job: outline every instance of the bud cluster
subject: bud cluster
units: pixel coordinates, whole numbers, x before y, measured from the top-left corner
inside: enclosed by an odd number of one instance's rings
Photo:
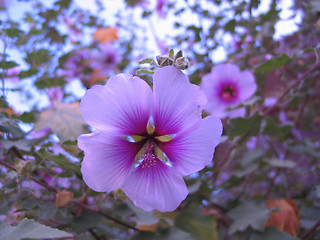
[[[172,48],[169,52],[164,55],[160,56],[160,55],[156,57],[159,67],[163,67],[172,65],[179,69],[183,70],[188,68],[189,64],[189,62],[187,58],[183,56],[181,49],[175,56]]]

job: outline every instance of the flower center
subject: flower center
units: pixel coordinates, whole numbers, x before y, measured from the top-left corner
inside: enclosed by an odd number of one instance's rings
[[[143,169],[144,168],[148,167],[149,168],[155,164],[157,163],[158,158],[156,154],[154,146],[151,142],[147,142],[145,148],[143,148],[143,153],[141,154],[137,154],[138,162],[137,160],[138,166],[140,165]]]
[[[228,101],[232,99],[236,96],[236,92],[235,89],[233,85],[227,85],[225,86],[224,86],[221,93],[221,97],[225,100]]]
[[[138,135],[126,136],[124,137],[127,141],[135,143],[139,143],[143,145],[137,154],[135,158],[134,168],[142,167],[143,168],[149,168],[154,165],[162,162],[171,167],[172,165],[166,154],[160,149],[158,145],[167,142],[171,141],[177,134],[164,135],[160,136],[156,135],[155,130],[155,125],[151,116],[147,125],[147,131],[145,135]]]

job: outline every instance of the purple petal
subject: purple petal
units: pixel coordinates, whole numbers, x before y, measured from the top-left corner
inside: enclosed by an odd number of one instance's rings
[[[237,79],[240,73],[241,74],[239,67],[236,65],[231,63],[227,63],[225,64],[221,64],[213,67],[211,71],[212,74],[218,76],[219,76],[220,79],[229,80],[233,80],[237,81],[239,79]]]
[[[240,101],[244,101],[251,97],[255,92],[257,88],[257,86],[255,82],[255,79],[252,73],[248,71],[242,71],[240,77],[239,82],[237,83],[239,90],[239,97]]]
[[[136,135],[143,134],[146,130],[147,123],[151,114],[152,100],[152,93],[151,89],[146,82],[139,78],[128,74],[121,74],[111,77],[105,86],[95,86],[91,89],[87,91],[81,102],[80,107],[84,120],[90,125],[97,129],[106,130],[110,129],[119,131],[122,135]]]
[[[158,160],[155,164],[149,167],[143,168],[140,165],[136,170],[132,171],[128,178],[123,185],[123,189],[127,196],[133,201],[135,205],[145,210],[146,211],[150,211],[154,209],[164,212],[170,211],[174,211],[186,197],[188,193],[188,191],[184,181],[182,177],[173,171],[173,169],[162,162]]]
[[[87,185],[94,190],[99,192],[110,191],[114,190],[120,187],[125,180],[132,169],[133,169],[134,159],[141,146],[137,143],[132,143],[127,141],[123,138],[115,135],[109,132],[95,131],[94,133],[82,135],[78,138],[78,145],[85,153],[84,159],[82,163],[81,171],[83,175],[83,178]]]
[[[185,128],[192,125],[200,119],[201,119],[201,112],[206,102],[206,98],[196,85],[190,83],[188,77],[178,69],[172,66],[168,66],[159,69],[154,75],[154,83],[153,88],[154,92],[154,96],[153,100],[154,104],[154,108],[153,117],[157,135],[163,135],[176,133]]]
[[[185,176],[200,170],[207,165],[211,163],[213,156],[215,148],[219,144],[222,131],[222,124],[220,119],[213,116],[209,116],[200,121],[200,126],[193,126],[193,128],[187,130],[180,134],[179,134],[170,141],[163,144],[159,146],[161,150],[165,152],[172,164],[172,167],[176,169],[181,175]]]

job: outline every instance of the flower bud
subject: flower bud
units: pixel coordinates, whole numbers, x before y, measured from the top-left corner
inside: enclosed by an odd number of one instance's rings
[[[189,66],[189,62],[187,58],[185,57],[181,57],[177,58],[174,64],[174,66],[178,68],[179,69],[183,70],[188,68]]]

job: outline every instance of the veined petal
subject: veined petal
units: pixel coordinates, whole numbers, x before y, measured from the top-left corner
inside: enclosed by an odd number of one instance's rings
[[[120,187],[132,170],[133,169],[134,159],[141,146],[139,143],[133,143],[126,140],[122,136],[117,136],[109,132],[95,131],[94,133],[81,135],[78,139],[78,147],[83,150],[85,154],[81,169],[84,180],[89,187],[98,192],[112,191]]]
[[[195,172],[200,170],[207,165],[211,163],[213,156],[215,148],[219,143],[222,132],[222,124],[220,119],[213,116],[209,116],[200,121],[200,126],[196,126],[196,125],[189,129],[177,134],[171,141],[163,143],[159,146],[163,152],[167,155],[172,164],[172,168],[174,168],[183,176],[188,175]]]
[[[154,106],[153,117],[155,125],[155,130],[158,135],[167,135],[176,133],[185,128],[192,125],[201,118],[201,113],[203,108],[206,103],[206,96],[200,91],[198,86],[190,83],[188,77],[178,69],[172,66],[168,66],[159,69],[154,75],[153,93],[153,100]]]
[[[239,101],[244,101],[251,97],[255,92],[257,88],[257,86],[255,82],[255,79],[253,75],[249,70],[241,72],[241,81],[238,82],[239,92],[239,97],[241,100]]]
[[[91,89],[87,91],[81,102],[80,107],[81,112],[84,119],[88,124],[97,129],[104,130],[115,130],[124,135],[139,135],[144,133],[151,113],[152,103],[152,93],[151,89],[146,82],[139,78],[128,74],[119,74],[109,79],[106,85],[102,86],[95,86]]]
[[[159,160],[156,163],[149,167],[142,168],[141,165],[131,173],[123,185],[123,190],[129,198],[133,201],[135,205],[147,211],[157,209],[162,212],[173,211],[177,208],[187,195],[188,191],[183,178],[174,172],[172,168],[168,166]]]

